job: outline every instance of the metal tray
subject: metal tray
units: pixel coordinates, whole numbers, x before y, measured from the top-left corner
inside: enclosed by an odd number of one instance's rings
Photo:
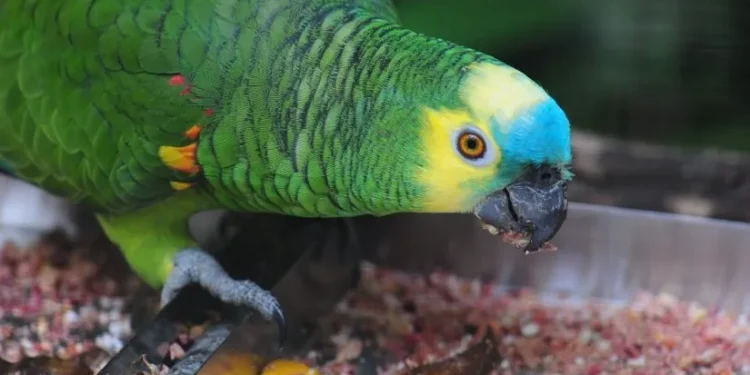
[[[559,251],[525,255],[520,251],[503,244],[480,228],[473,218],[461,216],[416,216],[394,217],[372,226],[367,232],[373,261],[416,272],[443,269],[463,276],[491,279],[510,287],[530,287],[541,292],[566,292],[578,297],[625,300],[638,291],[664,292],[707,305],[739,312],[750,311],[750,250],[750,224],[697,217],[577,203],[571,203],[567,220],[554,242],[559,247]]]

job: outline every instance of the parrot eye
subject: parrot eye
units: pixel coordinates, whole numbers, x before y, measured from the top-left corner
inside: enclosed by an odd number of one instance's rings
[[[458,138],[458,144],[457,146],[460,153],[466,158],[473,160],[480,158],[486,153],[486,145],[483,138],[478,134],[471,131],[465,131],[460,134]]]
[[[455,150],[463,159],[472,164],[479,166],[484,166],[494,161],[494,149],[488,146],[486,138],[481,130],[471,126],[467,126],[460,130],[454,134]]]

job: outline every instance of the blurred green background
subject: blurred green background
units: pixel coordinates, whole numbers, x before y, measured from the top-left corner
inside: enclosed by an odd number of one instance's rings
[[[491,54],[521,70],[544,86],[567,111],[574,128],[624,139],[695,148],[715,148],[750,151],[750,24],[750,2],[738,0],[574,0],[552,1],[500,0],[394,0],[404,23],[416,30],[470,46]]]

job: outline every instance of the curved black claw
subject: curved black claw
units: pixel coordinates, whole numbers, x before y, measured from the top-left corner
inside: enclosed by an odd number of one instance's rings
[[[279,349],[282,349],[287,337],[288,327],[286,323],[284,315],[282,310],[278,307],[276,307],[273,312],[273,319],[276,323],[278,327],[279,333]]]
[[[287,333],[287,325],[279,302],[272,294],[255,283],[248,280],[236,280],[231,278],[211,255],[200,249],[185,249],[173,257],[174,267],[165,284],[162,291],[162,304],[166,305],[182,288],[191,283],[197,283],[210,293],[225,303],[237,306],[244,306],[255,310],[268,321],[272,319],[278,324],[279,330],[280,342],[283,346]]]

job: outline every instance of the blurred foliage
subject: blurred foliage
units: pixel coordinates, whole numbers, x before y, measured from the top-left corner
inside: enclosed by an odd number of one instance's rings
[[[404,23],[418,31],[452,40],[489,53],[518,68],[542,84],[565,108],[575,128],[591,130],[610,136],[691,147],[712,147],[750,151],[750,108],[747,87],[750,82],[750,16],[750,3],[738,0],[575,0],[540,2],[520,0],[394,0]]]

